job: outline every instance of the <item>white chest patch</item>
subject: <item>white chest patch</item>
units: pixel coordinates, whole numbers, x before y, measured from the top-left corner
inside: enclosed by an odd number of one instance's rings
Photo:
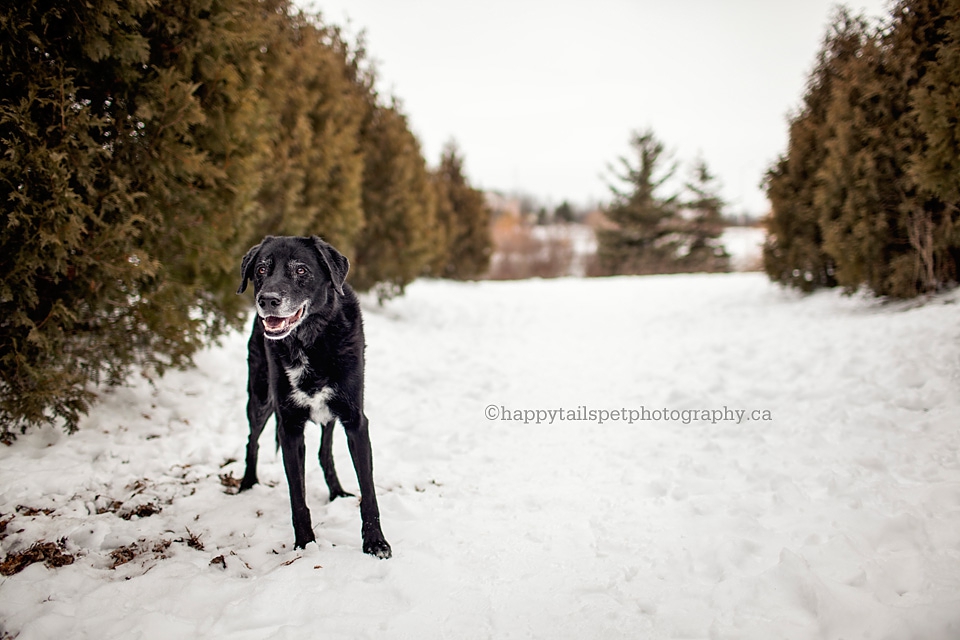
[[[334,393],[332,387],[324,387],[315,393],[309,394],[299,389],[299,383],[305,371],[305,367],[301,366],[285,369],[292,388],[290,396],[294,403],[302,407],[310,409],[311,421],[319,425],[325,424],[335,419],[327,403]]]

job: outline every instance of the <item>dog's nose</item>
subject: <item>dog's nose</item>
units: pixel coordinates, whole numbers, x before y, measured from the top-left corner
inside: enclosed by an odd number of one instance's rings
[[[258,297],[257,302],[260,307],[264,309],[279,307],[282,302],[282,298],[280,294],[274,293],[261,293]]]

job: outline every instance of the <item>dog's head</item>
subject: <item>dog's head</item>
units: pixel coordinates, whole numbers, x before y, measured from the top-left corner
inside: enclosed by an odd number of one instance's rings
[[[251,248],[243,258],[241,266],[241,283],[237,293],[244,293],[248,280],[253,281],[257,313],[263,322],[266,337],[277,340],[287,337],[310,314],[319,312],[333,304],[337,295],[344,296],[344,282],[349,269],[349,261],[330,245],[318,237],[285,237],[267,236],[261,243]]]

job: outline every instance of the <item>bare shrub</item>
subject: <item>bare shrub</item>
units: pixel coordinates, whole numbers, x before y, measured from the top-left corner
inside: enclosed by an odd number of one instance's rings
[[[573,243],[567,235],[556,230],[563,230],[563,226],[547,227],[537,227],[525,223],[515,216],[503,215],[494,223],[492,232],[494,247],[488,278],[495,280],[510,280],[532,278],[550,278],[570,275],[574,259]]]

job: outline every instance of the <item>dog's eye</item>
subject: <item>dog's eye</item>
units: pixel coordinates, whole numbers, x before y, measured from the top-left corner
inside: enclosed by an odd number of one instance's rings
[[[265,266],[259,266],[256,271],[258,275],[265,275],[267,270]]]
[[[298,275],[304,275],[307,273],[307,269],[302,266],[300,266],[295,269],[295,273]]]

